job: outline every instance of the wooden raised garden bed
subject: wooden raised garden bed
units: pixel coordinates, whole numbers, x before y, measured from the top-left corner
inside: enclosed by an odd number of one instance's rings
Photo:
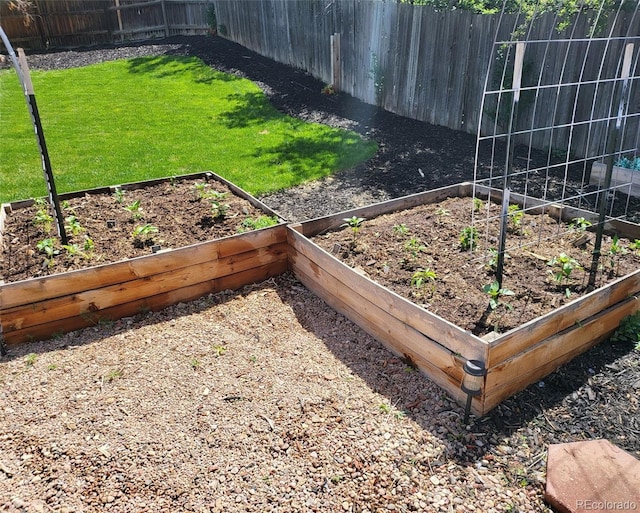
[[[274,226],[112,263],[46,276],[0,284],[0,343],[9,346],[33,340],[45,339],[57,334],[136,314],[146,310],[158,310],[170,305],[195,299],[209,293],[236,288],[283,273],[287,268],[287,241],[286,226],[281,222]],[[252,196],[213,173],[172,178],[172,180],[198,177],[223,183],[237,196],[241,197],[266,214],[272,216],[276,214]],[[33,202],[17,202],[4,205],[0,211],[0,231],[3,230],[6,217],[11,211]],[[114,193],[115,187],[61,195],[61,200],[86,194]],[[130,190],[156,184],[162,180],[116,186],[124,190]]]
[[[465,183],[405,197],[301,223],[288,225],[291,267],[298,279],[335,309],[342,313],[382,342],[392,351],[416,366],[463,405],[467,398],[460,388],[463,377],[463,365],[466,360],[480,360],[485,363],[487,374],[480,395],[473,398],[472,411],[477,415],[484,415],[502,401],[540,379],[610,335],[624,317],[640,309],[640,270],[624,276],[609,284],[507,332],[493,337],[480,338],[395,293],[348,266],[313,242],[311,237],[337,229],[353,216],[370,219],[380,215],[409,209],[417,205],[434,204],[451,197],[463,197],[472,195],[472,184]],[[619,235],[635,239],[640,238],[639,226],[631,223],[616,222],[607,226]],[[582,217],[589,218],[589,213],[566,207],[553,207],[550,212],[566,220]],[[476,196],[487,196],[489,189],[476,187]],[[510,203],[522,203],[523,197],[512,194]],[[535,205],[535,200],[527,198],[527,209]],[[499,197],[499,192],[491,191],[492,198]]]

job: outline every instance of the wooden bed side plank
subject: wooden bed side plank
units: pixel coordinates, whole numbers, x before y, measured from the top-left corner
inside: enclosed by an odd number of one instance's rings
[[[169,270],[214,260],[222,256],[228,256],[286,241],[285,225],[201,243],[152,255],[134,258],[116,263],[102,265],[61,274],[0,285],[0,309],[6,309],[21,305],[35,303],[48,299],[146,277]]]
[[[616,328],[624,317],[640,310],[640,299],[630,298],[594,316],[583,324],[575,326],[540,342],[530,349],[495,367],[489,369],[486,381],[485,406],[485,413],[505,399],[535,382],[608,337]]]
[[[486,364],[489,368],[493,367],[530,347],[536,343],[586,320],[604,310],[628,298],[640,293],[640,269],[602,288],[596,290],[564,306],[535,319],[503,335],[490,343],[489,358]]]
[[[488,356],[488,344],[483,340],[478,338],[436,315],[412,303],[355,271],[308,240],[293,228],[289,232],[289,241],[291,264],[294,273],[298,265],[304,265],[313,270],[306,273],[313,277],[317,268],[341,283],[344,287],[352,289],[369,302],[375,304],[382,304],[387,313],[433,340],[454,353],[458,353],[465,358],[486,360]],[[323,274],[320,279],[328,279]]]
[[[301,223],[301,233],[309,237],[340,227],[344,223],[344,219],[354,216],[370,219],[385,214],[411,208],[422,205],[435,203],[451,197],[466,196],[470,194],[471,188],[471,183],[463,183],[414,194],[337,213]]]
[[[23,329],[53,321],[108,309],[122,303],[128,303],[175,289],[179,289],[202,282],[216,279],[253,268],[280,262],[286,266],[288,250],[285,242],[213,261],[201,263],[97,289],[93,289],[28,305],[8,309],[2,312],[2,326],[5,334],[17,329]]]
[[[128,303],[123,303],[95,312],[88,312],[63,319],[53,320],[47,323],[3,334],[7,346],[14,346],[36,340],[45,340],[59,333],[65,333],[101,323],[139,314],[147,310],[156,311],[177,303],[191,301],[208,294],[230,289],[234,290],[248,284],[260,282],[283,273],[288,269],[285,261],[280,261],[274,264],[254,268],[234,274],[157,294],[149,297],[145,297]]]

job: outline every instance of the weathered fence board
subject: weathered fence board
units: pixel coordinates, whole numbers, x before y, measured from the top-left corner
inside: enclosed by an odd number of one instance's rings
[[[3,28],[14,46],[33,50],[106,44],[131,40],[140,40],[177,35],[194,35],[205,34],[210,30],[208,15],[213,3],[209,0],[33,0],[33,6],[28,15],[10,9],[10,3],[0,1],[0,18]]]

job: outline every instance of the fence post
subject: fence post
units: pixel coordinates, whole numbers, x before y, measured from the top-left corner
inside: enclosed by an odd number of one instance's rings
[[[341,71],[340,48],[340,33],[335,33],[330,36],[331,52],[331,67],[332,83],[333,87],[336,92],[341,89]]]
[[[161,5],[163,20],[164,25],[165,37],[169,37],[169,27],[167,19],[166,10],[166,5],[165,0],[161,0]]]

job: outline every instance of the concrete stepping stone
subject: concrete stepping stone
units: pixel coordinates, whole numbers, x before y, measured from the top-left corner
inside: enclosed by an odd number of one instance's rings
[[[605,440],[588,441],[550,445],[548,449],[547,474],[545,500],[559,513],[603,512],[640,511],[640,461],[627,452]]]

